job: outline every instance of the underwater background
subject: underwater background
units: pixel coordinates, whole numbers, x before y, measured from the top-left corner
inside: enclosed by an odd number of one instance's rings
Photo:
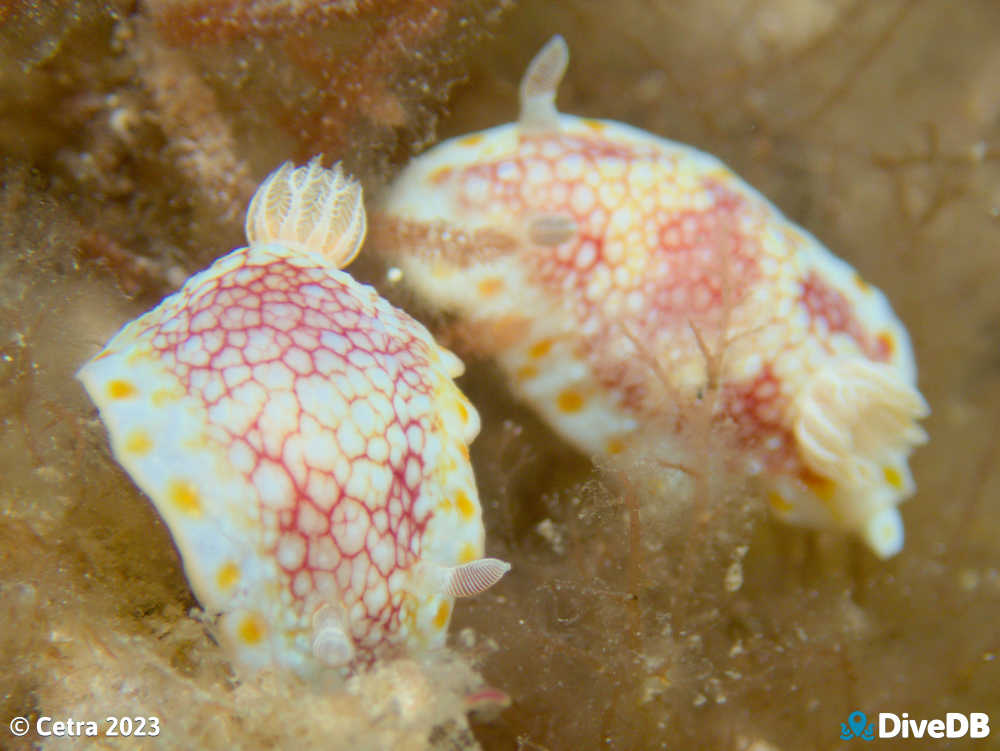
[[[990,0],[653,0],[540,2],[208,0],[5,0],[0,3],[0,712],[4,718],[158,716],[157,738],[99,739],[104,748],[711,749],[774,751],[851,748],[839,728],[853,710],[935,718],[950,712],[991,712],[1000,724],[1000,56],[1000,5]],[[119,328],[243,240],[243,210],[258,181],[285,159],[343,160],[373,198],[414,155],[443,138],[514,120],[523,67],[553,33],[565,35],[573,56],[558,102],[564,112],[618,120],[713,153],[887,294],[914,341],[930,441],[911,457],[918,493],[901,507],[908,537],[901,555],[881,563],[853,539],[781,525],[715,455],[712,435],[699,436],[705,486],[691,503],[661,466],[638,464],[626,478],[574,451],[506,391],[502,374],[450,325],[386,280],[385,263],[364,250],[349,270],[425,322],[469,367],[460,384],[482,415],[483,431],[471,448],[487,529],[487,551],[514,564],[497,587],[456,607],[448,654],[399,660],[349,680],[341,693],[318,694],[284,676],[235,674],[199,613],[166,526],[111,456],[104,428],[73,374]],[[89,739],[15,738],[0,726],[0,748],[89,748]],[[1000,748],[992,739],[911,741],[915,748]]]

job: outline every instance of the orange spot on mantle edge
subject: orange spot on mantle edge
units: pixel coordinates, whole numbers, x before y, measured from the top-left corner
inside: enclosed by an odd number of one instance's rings
[[[134,385],[128,381],[116,379],[108,382],[107,389],[108,395],[113,399],[125,399],[135,396],[138,392]]]

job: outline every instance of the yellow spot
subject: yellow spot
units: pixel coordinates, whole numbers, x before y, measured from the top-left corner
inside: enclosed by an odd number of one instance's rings
[[[110,380],[107,387],[108,395],[113,399],[125,399],[135,396],[138,392],[133,384],[124,380]]]
[[[459,440],[458,445],[459,451],[467,462],[470,458],[468,446],[464,442],[460,441]]]
[[[460,490],[456,494],[454,503],[462,517],[466,519],[472,519],[475,515],[475,506],[464,491]]]
[[[552,345],[552,339],[542,339],[534,344],[529,350],[530,357],[535,358],[540,358],[549,353]]]
[[[898,490],[903,490],[903,479],[899,471],[892,467],[887,466],[883,468],[883,474],[886,481],[889,485]]]
[[[525,365],[518,369],[516,373],[517,378],[521,380],[528,380],[534,378],[538,375],[538,369],[533,365]]]
[[[183,512],[193,515],[201,514],[201,504],[197,490],[188,482],[184,480],[175,480],[170,483],[168,491],[170,501]]]
[[[468,410],[463,401],[464,400],[456,400],[456,408],[463,423],[467,423],[469,418]]]
[[[436,169],[429,176],[430,182],[437,184],[442,182],[451,174],[452,170],[449,166],[444,166]]]
[[[625,448],[625,442],[619,438],[612,438],[607,442],[606,449],[607,453],[613,455],[620,454]]]
[[[447,625],[450,612],[450,605],[446,602],[441,602],[435,615],[433,621],[435,627],[442,630]]]
[[[125,447],[128,452],[139,455],[143,455],[149,452],[152,447],[152,441],[146,431],[141,429],[136,429],[131,432],[127,438],[125,443]]]
[[[793,507],[782,494],[772,491],[767,494],[767,500],[771,507],[780,512],[786,512],[791,511]]]
[[[891,333],[887,332],[882,332],[877,337],[878,344],[886,353],[889,358],[894,356],[896,347],[895,343],[895,339]]]
[[[584,124],[589,128],[595,131],[599,132],[605,129],[606,127],[605,123],[597,120],[591,119],[584,119]]]
[[[437,506],[438,511],[445,513],[449,513],[453,507],[451,500],[447,498],[445,498],[438,503]]]
[[[480,553],[475,546],[470,543],[465,543],[462,547],[459,554],[459,563],[464,564],[476,560],[480,557]]]
[[[801,479],[818,498],[825,503],[827,503],[832,500],[836,487],[834,482],[828,478],[822,476],[807,470],[801,474]]]
[[[177,394],[169,389],[160,388],[154,391],[151,396],[154,406],[161,407],[168,403],[177,399]]]
[[[495,277],[488,277],[479,281],[477,288],[481,296],[486,297],[492,297],[503,289],[504,285],[503,280]]]
[[[240,573],[236,563],[228,562],[219,568],[217,575],[217,584],[220,589],[224,590],[228,590],[238,581]]]
[[[470,147],[476,146],[483,140],[483,136],[480,134],[472,134],[460,139],[459,144],[463,146]]]
[[[583,408],[584,401],[583,397],[576,391],[572,389],[567,389],[560,393],[557,398],[557,405],[560,410],[567,413],[574,413],[579,411]]]
[[[260,619],[253,615],[244,618],[237,629],[237,633],[240,640],[244,643],[250,645],[254,645],[259,643],[263,640],[266,630]]]
[[[855,284],[862,292],[866,293],[870,291],[871,287],[859,274],[855,274],[853,279]]]

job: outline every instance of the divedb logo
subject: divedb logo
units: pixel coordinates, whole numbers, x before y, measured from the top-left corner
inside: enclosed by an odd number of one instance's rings
[[[989,737],[989,716],[985,713],[947,713],[944,719],[910,719],[908,713],[896,714],[883,712],[878,714],[878,738],[957,738],[968,737],[977,739]]]
[[[913,720],[906,711],[900,714],[885,712],[879,712],[876,722],[869,722],[865,713],[857,710],[848,715],[847,722],[841,723],[840,739],[845,740],[856,738],[869,742],[876,738],[919,739],[964,738],[981,739],[990,736],[989,716],[985,713],[965,713],[949,712],[942,718]]]

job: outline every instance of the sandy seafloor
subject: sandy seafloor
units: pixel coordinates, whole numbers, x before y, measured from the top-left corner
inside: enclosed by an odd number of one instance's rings
[[[13,738],[0,726],[0,748],[136,748],[745,749],[787,751],[857,747],[839,739],[840,725],[854,709],[934,719],[948,712],[992,712],[1000,725],[1000,42],[1000,5],[988,0],[708,0],[545,3],[349,3],[215,2],[8,2],[0,3],[0,640],[0,701],[4,723],[17,715],[101,720],[108,715],[159,716],[162,733],[143,740]],[[784,527],[765,516],[737,478],[713,475],[707,517],[653,488],[658,478],[639,468],[638,497],[629,497],[504,392],[502,377],[487,359],[470,352],[462,387],[482,412],[484,430],[472,448],[491,552],[515,564],[501,586],[457,608],[449,654],[385,665],[335,691],[315,692],[280,676],[248,677],[233,671],[198,614],[166,527],[110,455],[104,430],[72,372],[118,328],[240,240],[242,209],[257,180],[286,158],[343,158],[373,197],[410,156],[438,139],[513,119],[519,73],[538,47],[555,31],[566,35],[573,57],[559,100],[564,111],[620,120],[715,153],[887,294],[914,339],[931,440],[911,458],[919,492],[903,506],[907,540],[902,555],[883,563],[845,537]],[[382,263],[365,252],[352,269],[447,336],[447,328],[401,290],[386,290]],[[510,706],[467,715],[467,696],[488,684],[510,695]],[[1000,726],[989,740],[910,741],[912,748],[1000,748]],[[640,512],[639,552],[631,546],[629,508]],[[736,564],[743,586],[731,593],[724,582]]]

